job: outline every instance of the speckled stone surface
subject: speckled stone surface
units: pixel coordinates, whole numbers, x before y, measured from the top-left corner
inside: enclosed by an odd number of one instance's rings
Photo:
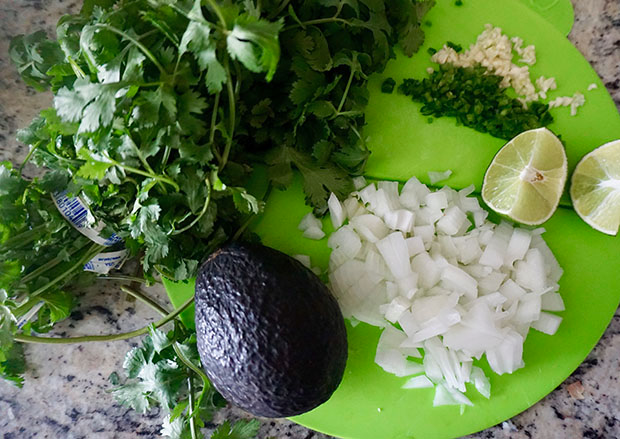
[[[161,414],[156,410],[144,415],[117,405],[107,391],[111,387],[107,379],[111,372],[120,370],[124,353],[138,342],[133,341],[59,346],[28,346],[27,357],[30,368],[23,390],[19,390],[4,382],[0,382],[0,436],[4,439],[52,438],[57,439],[110,439],[159,438]],[[595,348],[578,369],[557,389],[530,409],[499,425],[469,437],[506,439],[589,438],[612,439],[620,437],[620,313],[616,312],[612,322]],[[20,161],[27,151],[14,140],[17,129],[26,125],[37,112],[51,103],[51,95],[38,93],[24,86],[7,58],[10,37],[44,28],[50,35],[59,15],[79,9],[80,0],[0,0],[0,160]],[[576,20],[569,38],[592,64],[620,109],[620,0],[573,0]],[[105,284],[80,296],[81,305],[71,318],[58,326],[57,332],[75,335],[132,330],[158,318],[151,310],[122,296],[114,284]],[[327,439],[325,435],[311,431],[287,421],[263,419],[259,438]],[[248,417],[243,413],[233,408],[220,412],[215,419],[215,425],[226,418]],[[154,289],[150,292],[162,303],[166,302],[163,290]]]

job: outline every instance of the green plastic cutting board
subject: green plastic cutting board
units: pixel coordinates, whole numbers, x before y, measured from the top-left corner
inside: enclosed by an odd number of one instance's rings
[[[400,388],[406,380],[386,373],[373,362],[380,330],[364,324],[348,328],[349,358],[343,382],[329,401],[309,413],[292,418],[295,422],[334,436],[355,439],[453,438],[485,429],[523,411],[552,391],[582,362],[604,332],[620,301],[620,247],[618,238],[606,236],[590,228],[568,207],[561,207],[546,224],[544,237],[565,271],[560,283],[566,307],[560,329],[553,337],[531,330],[524,347],[525,367],[510,375],[497,376],[484,367],[491,380],[491,400],[486,400],[474,391],[468,393],[475,406],[466,408],[461,415],[458,406],[432,408],[433,389],[404,390]],[[413,175],[426,181],[428,171],[453,170],[450,186],[461,188],[473,183],[479,188],[485,170],[494,154],[505,142],[440,119],[429,125],[419,114],[417,105],[402,96],[380,94],[379,87],[383,77],[421,77],[429,65],[427,47],[440,47],[447,40],[468,46],[488,22],[502,27],[507,34],[522,36],[527,44],[535,44],[539,60],[533,71],[535,75],[555,76],[559,87],[553,97],[583,91],[587,102],[576,117],[570,117],[566,108],[552,110],[556,121],[551,128],[565,141],[571,169],[583,154],[608,141],[620,137],[620,116],[598,77],[578,51],[567,41],[557,22],[553,25],[517,0],[464,0],[461,7],[454,6],[454,1],[440,1],[428,16],[431,26],[426,27],[427,43],[413,59],[399,57],[388,66],[385,74],[369,80],[370,100],[365,131],[373,154],[368,164],[368,176],[404,180]],[[296,181],[286,192],[274,191],[268,201],[266,211],[252,226],[266,244],[290,254],[309,254],[314,265],[326,267],[329,255],[326,240],[314,241],[304,239],[297,228],[300,218],[310,210],[305,204],[300,182]],[[193,293],[193,283],[179,284],[165,283],[172,301],[177,306]],[[598,84],[598,90],[586,91],[590,83]],[[329,232],[332,226],[325,219],[324,230]],[[186,321],[192,321],[192,312],[183,315]]]

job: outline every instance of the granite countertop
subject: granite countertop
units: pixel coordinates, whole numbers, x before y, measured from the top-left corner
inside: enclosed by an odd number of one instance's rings
[[[20,390],[5,382],[0,382],[0,435],[5,439],[51,438],[126,439],[139,437],[158,438],[162,414],[157,409],[145,415],[117,405],[107,392],[111,386],[108,381],[109,374],[121,369],[123,355],[138,341],[131,340],[123,342],[49,346],[39,345],[26,347],[29,367],[24,388]],[[620,438],[620,311],[617,311],[610,325],[590,355],[568,379],[548,396],[526,411],[499,425],[469,437],[474,438],[520,439],[529,438],[596,438],[607,439]],[[23,85],[8,58],[8,48],[11,37],[43,28],[51,35],[59,15],[79,10],[80,0],[0,0],[0,160],[20,161],[28,151],[14,140],[17,128],[26,126],[37,113],[51,103],[51,95],[37,93]],[[591,63],[620,109],[620,3],[616,0],[572,0],[575,8],[575,24],[569,38]],[[106,284],[84,292],[80,297],[81,307],[57,327],[57,333],[79,334],[131,330],[158,319],[153,312],[123,296],[116,285]],[[277,438],[324,439],[328,437],[283,420],[263,420],[259,438]],[[227,409],[216,417],[215,424],[226,417],[247,417],[237,409]],[[162,303],[166,302],[164,290],[155,288],[151,292]]]

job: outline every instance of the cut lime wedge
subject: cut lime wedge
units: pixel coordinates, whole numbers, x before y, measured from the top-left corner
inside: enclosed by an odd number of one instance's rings
[[[575,210],[584,221],[597,230],[610,235],[616,235],[620,227],[620,139],[604,144],[583,157],[576,167],[571,180],[570,196]]]
[[[482,191],[482,198],[491,209],[517,222],[528,225],[538,225],[549,219],[556,209],[563,191],[567,175],[567,160],[564,148],[561,142],[552,132],[545,128],[538,128],[521,133],[508,142],[494,157],[484,176]]]

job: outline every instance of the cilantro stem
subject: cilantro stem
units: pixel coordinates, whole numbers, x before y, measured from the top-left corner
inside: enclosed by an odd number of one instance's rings
[[[175,235],[180,234],[192,228],[204,215],[207,211],[210,203],[211,197],[211,193],[212,191],[210,182],[209,177],[205,178],[205,183],[207,187],[207,196],[205,202],[201,211],[198,216],[196,216],[192,222],[186,226],[178,230],[174,230],[171,235]]]
[[[229,63],[229,58],[225,57],[224,66],[226,72],[227,80],[226,82],[229,107],[229,118],[230,124],[228,136],[225,148],[222,156],[222,160],[219,167],[220,173],[224,168],[226,166],[232,145],[233,138],[236,121],[235,120],[236,116],[235,97]]]
[[[147,171],[154,175],[155,175],[154,171],[136,144],[131,136],[127,130],[125,134],[129,140],[138,158],[143,165]],[[167,192],[161,180],[159,183],[161,186],[163,193],[166,194]]]
[[[142,335],[148,333],[152,325],[158,328],[173,320],[194,302],[194,297],[192,296],[180,307],[155,323],[133,331],[124,333],[104,335],[92,335],[73,337],[61,338],[32,336],[24,334],[14,334],[14,340],[18,342],[29,343],[60,344],[66,344],[92,342],[99,342],[124,340]]]
[[[177,183],[170,179],[156,174],[147,172],[140,169],[125,165],[114,160],[110,158],[110,162],[117,166],[118,166],[129,172],[155,179],[155,180],[167,183],[174,187],[177,192],[179,192],[180,188]]]
[[[117,275],[105,275],[103,276],[98,276],[97,279],[100,280],[124,281],[132,282],[145,283],[146,283],[146,279],[133,276]]]
[[[217,92],[215,96],[213,108],[211,118],[211,123],[209,139],[209,143],[211,146],[212,151],[218,160],[218,164],[222,162],[222,158],[214,142],[215,136],[215,127],[217,120],[217,114],[219,105],[220,97],[220,92]]]
[[[121,291],[125,292],[138,300],[149,306],[155,310],[163,316],[166,316],[168,313],[168,311],[162,307],[152,299],[141,292],[128,287],[124,285],[120,287]]]
[[[206,3],[211,7],[221,23],[224,29],[228,29],[226,21],[224,16],[216,1],[212,0],[206,0]]]
[[[179,347],[178,342],[174,342],[172,346],[180,360],[185,364],[188,368],[199,376],[203,382],[203,388],[193,409],[190,406],[190,417],[193,418],[197,413],[198,408],[200,407],[203,399],[210,387],[210,382],[208,378],[204,372],[194,364],[193,364],[189,358],[187,358],[183,352]]]
[[[142,43],[125,32],[114,27],[106,24],[99,23],[94,25],[96,27],[103,28],[108,30],[119,35],[128,40],[141,50],[153,63],[160,71],[163,74],[167,74],[164,68],[159,62],[152,52],[147,49]]]
[[[59,264],[65,260],[61,255],[55,257],[46,263],[40,266],[31,272],[25,275],[21,279],[21,285],[26,283]],[[84,249],[86,245],[75,249],[69,252],[69,255],[72,255],[77,252]]]
[[[36,149],[37,149],[41,146],[43,142],[41,141],[39,142],[38,142],[30,148],[30,150],[18,169],[18,171],[21,175],[21,173],[26,164],[28,163]]]
[[[67,59],[73,70],[75,74],[79,79],[83,79],[87,76],[86,74],[77,63],[73,60],[71,56],[67,56]]]
[[[188,383],[188,406],[189,422],[191,439],[197,439],[195,418],[191,415],[195,412],[194,395],[193,376],[190,374],[187,379]]]
[[[350,73],[350,74],[344,91],[341,100],[337,109],[337,113],[340,113],[343,107],[345,102],[348,95],[349,90],[352,83],[353,78],[354,78],[355,71],[352,67]]]
[[[47,290],[47,289],[65,279],[67,276],[74,275],[77,270],[89,261],[101,251],[105,247],[97,243],[93,243],[87,250],[83,256],[74,264],[58,276],[33,292],[32,292],[30,296],[33,297],[41,294]]]
[[[1,244],[4,251],[13,247],[17,247],[28,244],[35,240],[39,237],[40,233],[46,226],[46,224],[41,224],[33,228],[14,236],[8,239]]]
[[[268,16],[267,19],[271,21],[272,20],[276,17],[287,7],[290,2],[290,0],[283,0],[279,7]]]
[[[323,24],[337,22],[342,23],[346,25],[352,25],[348,20],[340,18],[333,16],[335,17],[330,17],[318,19],[311,20],[299,23],[293,24],[284,28],[282,32],[300,27],[304,28],[311,25]]]

